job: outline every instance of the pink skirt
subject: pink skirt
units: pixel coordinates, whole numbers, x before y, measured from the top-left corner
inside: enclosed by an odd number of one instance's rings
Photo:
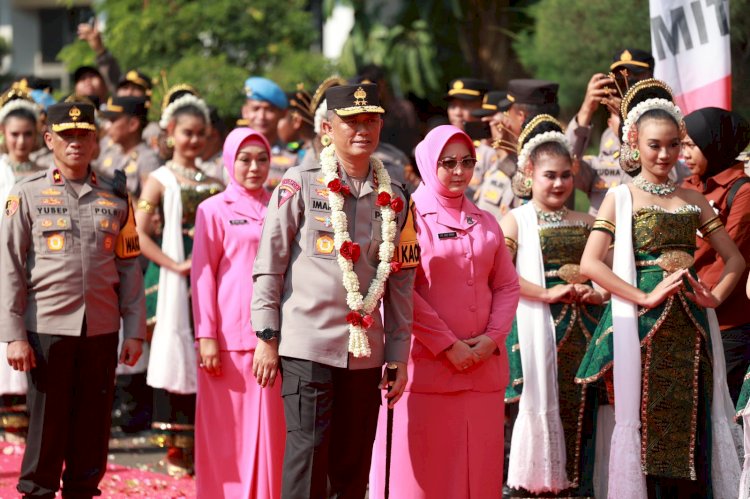
[[[433,394],[405,392],[394,410],[394,417],[390,474],[390,499],[477,498],[501,497],[503,468],[504,399],[502,391],[486,393],[465,391],[457,393]],[[386,449],[386,405],[381,405],[370,476],[369,497],[375,499],[384,497]]]
[[[281,478],[286,431],[282,400],[280,395],[281,379],[277,378],[274,388],[261,389],[252,374],[253,351],[221,351],[222,376],[211,377],[202,369],[198,369],[198,386],[195,431],[195,451],[196,491],[198,499],[231,498],[274,499],[280,497],[281,487]]]

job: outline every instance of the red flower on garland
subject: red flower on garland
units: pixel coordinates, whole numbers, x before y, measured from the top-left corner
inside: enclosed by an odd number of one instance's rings
[[[394,212],[400,212],[404,207],[404,201],[399,197],[397,196],[392,199],[390,203],[392,208]]]
[[[373,325],[374,321],[373,317],[369,314],[367,314],[362,318],[361,325],[363,328],[368,329]]]
[[[347,314],[346,318],[347,322],[354,326],[360,326],[368,330],[374,323],[374,318],[369,314],[363,316],[357,311],[352,311]]]
[[[327,185],[328,189],[332,192],[336,193],[340,192],[342,188],[342,184],[341,180],[337,178],[330,181]]]
[[[347,314],[346,318],[347,322],[354,326],[358,326],[360,325],[362,321],[362,317],[360,313],[356,311],[352,311]]]
[[[390,264],[391,269],[391,273],[395,273],[399,271],[402,267],[402,263],[397,261],[392,261]]]
[[[342,196],[343,195],[350,195],[351,192],[350,187],[345,184],[344,183],[341,187]]]
[[[388,206],[391,202],[391,195],[386,192],[382,192],[377,195],[376,205],[382,207]]]
[[[340,255],[349,260],[353,263],[356,263],[360,256],[361,250],[359,243],[354,243],[350,241],[345,241],[341,246],[339,250]]]

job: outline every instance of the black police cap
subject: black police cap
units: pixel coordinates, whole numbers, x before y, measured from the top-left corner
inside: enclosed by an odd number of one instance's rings
[[[127,84],[131,84],[136,85],[142,88],[146,91],[147,95],[151,95],[151,91],[153,87],[151,79],[149,76],[139,71],[133,69],[129,71],[122,77],[118,83],[118,88],[119,88]]]
[[[475,117],[483,117],[490,116],[498,112],[506,111],[510,107],[510,103],[507,100],[507,91],[489,91],[484,97],[482,104],[482,108],[472,110],[471,115]]]
[[[108,100],[102,113],[103,117],[107,119],[113,119],[124,115],[142,118],[146,117],[148,113],[148,101],[145,97],[131,96],[111,96]]]
[[[444,100],[456,99],[467,100],[482,100],[485,94],[489,91],[490,87],[488,83],[484,80],[473,78],[457,78],[450,82],[447,92],[444,96]]]
[[[509,81],[506,99],[500,103],[501,106],[509,108],[512,104],[518,104],[541,105],[557,103],[557,93],[559,88],[559,84],[549,81],[534,79],[517,79]]]
[[[616,52],[613,57],[613,61],[609,69],[613,71],[617,69],[626,68],[633,72],[639,73],[649,71],[653,71],[654,67],[654,59],[650,52],[633,48],[626,48]]]
[[[52,105],[47,110],[47,121],[50,127],[53,132],[60,132],[73,129],[81,129],[85,130],[96,131],[95,112],[94,106],[90,104],[82,102],[64,102]]]
[[[348,116],[365,113],[375,113],[382,114],[385,112],[380,104],[377,85],[372,83],[368,84],[363,84],[335,86],[327,89],[325,95],[328,110],[334,111],[338,116]]]

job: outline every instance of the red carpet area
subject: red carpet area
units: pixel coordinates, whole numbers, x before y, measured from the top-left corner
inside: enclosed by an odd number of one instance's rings
[[[117,464],[110,464],[100,486],[103,498],[130,498],[134,497],[167,499],[168,498],[195,498],[195,484],[192,478],[175,479],[166,475],[143,470],[125,467]],[[18,445],[0,442],[0,499],[7,499],[20,497],[15,489],[24,449],[23,445]]]

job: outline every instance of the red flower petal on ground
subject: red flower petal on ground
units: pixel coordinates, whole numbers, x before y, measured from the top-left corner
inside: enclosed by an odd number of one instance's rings
[[[342,188],[342,184],[340,179],[335,179],[330,181],[327,185],[328,189],[332,192],[336,193],[341,191]]]
[[[391,202],[391,208],[396,212],[400,212],[404,207],[404,201],[399,197],[395,197]]]
[[[391,202],[391,196],[386,192],[382,192],[377,195],[376,205],[382,207],[388,206]]]

